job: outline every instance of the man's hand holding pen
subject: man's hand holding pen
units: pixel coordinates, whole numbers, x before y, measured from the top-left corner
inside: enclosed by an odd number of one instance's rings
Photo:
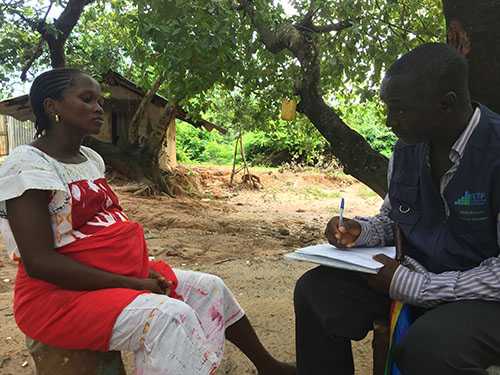
[[[343,217],[344,205],[344,200],[342,199],[340,204],[339,215],[332,218],[328,223],[325,230],[325,235],[329,242],[331,244],[338,248],[348,249],[354,246],[361,232],[361,226],[357,221]],[[375,260],[383,264],[383,266],[376,275],[367,275],[368,285],[375,290],[388,295],[392,280],[402,258],[403,248],[402,234],[399,227],[395,225],[394,233],[396,252],[396,259],[393,259],[383,254],[374,255]]]
[[[355,243],[361,232],[361,225],[356,221],[351,219],[343,218],[344,226],[339,226],[339,217],[335,215],[329,222],[325,230],[325,234],[330,244],[331,244],[338,248],[348,249],[354,246]],[[396,259],[390,258],[383,254],[378,254],[373,258],[384,265],[376,275],[367,275],[368,284],[373,289],[385,294],[388,294],[394,273],[400,264]]]
[[[339,221],[340,217],[335,215],[328,223],[325,230],[325,235],[329,242],[331,244],[338,248],[348,248],[353,247],[355,243],[361,232],[361,228],[360,224],[356,221],[348,218],[343,218],[343,225],[340,225]]]

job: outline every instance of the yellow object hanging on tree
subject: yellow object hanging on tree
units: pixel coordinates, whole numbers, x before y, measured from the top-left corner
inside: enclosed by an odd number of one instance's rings
[[[283,99],[282,103],[281,114],[281,119],[287,121],[291,121],[295,120],[296,116],[296,108],[297,104],[296,100],[292,99]]]

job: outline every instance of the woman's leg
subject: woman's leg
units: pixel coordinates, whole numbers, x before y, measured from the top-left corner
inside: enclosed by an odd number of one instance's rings
[[[214,374],[222,358],[222,351],[214,352],[195,312],[190,306],[181,301],[157,294],[142,294],[136,298],[122,311],[115,323],[109,346],[110,350],[131,351],[135,353],[136,375],[201,375]]]
[[[246,316],[243,316],[242,318],[230,326],[226,330],[226,338],[240,349],[252,362],[256,367],[260,375],[291,375],[296,374],[295,366],[277,361],[263,346]]]
[[[208,338],[212,341],[215,351],[223,349],[224,337],[237,346],[252,362],[256,367],[261,375],[288,375],[295,374],[295,367],[277,361],[263,346],[246,316],[231,292],[220,278],[216,276],[192,271],[185,271],[176,269],[175,272],[179,280],[179,286],[177,292],[184,297],[185,302],[195,310],[206,333]]]

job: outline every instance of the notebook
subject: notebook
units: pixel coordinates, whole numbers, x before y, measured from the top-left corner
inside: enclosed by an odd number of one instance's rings
[[[370,247],[343,249],[338,249],[331,244],[325,243],[301,248],[291,253],[285,255],[285,259],[314,263],[331,267],[361,272],[375,274],[384,266],[380,262],[373,260],[373,256],[379,254],[384,254],[391,258],[395,258],[396,252],[395,247]]]

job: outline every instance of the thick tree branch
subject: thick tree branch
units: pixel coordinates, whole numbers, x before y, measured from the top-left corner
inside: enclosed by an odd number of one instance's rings
[[[65,42],[68,37],[80,18],[85,6],[90,4],[96,0],[69,0],[66,7],[58,18],[54,24],[56,28],[61,34],[56,38],[64,42]]]
[[[39,42],[39,43],[26,63],[22,69],[21,75],[20,77],[23,82],[26,81],[27,77],[27,73],[31,67],[34,62],[40,57],[43,51],[43,46],[44,40],[41,36]]]
[[[31,67],[34,62],[40,57],[43,52],[43,44],[44,40],[43,36],[41,36],[37,46],[34,50],[31,56],[22,69],[21,75],[20,77],[22,81],[26,81],[27,77],[27,73]],[[33,22],[33,26],[34,31],[40,32],[41,27],[46,24],[46,20],[54,3],[54,0],[51,1],[44,15],[43,19],[37,22]]]
[[[287,48],[287,46],[282,39],[279,34],[274,32],[257,17],[254,7],[250,0],[239,0],[237,5],[234,8],[237,10],[243,11],[250,19],[252,24],[258,33],[262,41],[268,50],[273,53],[278,53],[283,50]]]
[[[151,101],[153,97],[157,92],[164,81],[165,77],[163,73],[158,75],[158,76],[155,82],[142,99],[129,124],[128,129],[129,134],[128,135],[130,144],[134,144],[138,142],[139,135],[140,119],[142,116],[145,108]]]
[[[320,9],[317,5],[315,0],[311,0],[309,10],[303,18],[298,24],[294,25],[299,30],[308,32],[317,33],[328,33],[334,31],[340,31],[350,27],[353,25],[351,21],[344,21],[321,26],[313,24],[314,18]]]
[[[223,127],[210,122],[203,119],[199,120],[191,117],[183,108],[177,107],[176,110],[176,117],[198,128],[203,128],[209,131],[216,129],[219,133],[223,134],[227,134],[227,130]]]
[[[50,52],[51,66],[54,68],[65,66],[65,57],[64,46],[67,39],[83,13],[83,8],[96,0],[69,0],[64,10],[54,23],[54,29],[50,28],[46,21],[48,15],[55,0],[51,0],[50,4],[45,14],[44,18],[35,23],[32,19],[31,27],[41,35],[41,41],[32,54],[22,70],[21,79],[25,82],[27,73],[35,61],[42,53],[43,49],[42,45],[44,40],[47,44]]]
[[[314,17],[320,9],[316,4],[316,2],[315,0],[311,0],[309,9],[308,11],[301,22],[302,25],[312,25]]]
[[[311,4],[311,8],[302,22],[296,25],[286,24],[278,28],[275,33],[271,32],[269,26],[259,22],[253,4],[246,0],[239,0],[239,7],[250,19],[266,48],[274,54],[286,48],[294,55],[300,63],[302,75],[296,83],[296,92],[301,98],[298,108],[300,112],[304,113],[314,125],[329,142],[335,155],[344,166],[344,171],[352,175],[367,185],[380,195],[384,196],[387,190],[386,176],[388,160],[384,156],[373,150],[364,138],[346,125],[333,109],[326,104],[321,94],[320,55],[315,34],[342,30],[352,25],[349,21],[323,26],[314,26],[312,22],[313,6],[313,0]]]
[[[312,30],[313,32],[320,33],[328,33],[334,31],[338,32],[353,26],[353,24],[349,21],[343,21],[341,22],[335,23],[327,25],[321,26],[317,26],[313,25]]]
[[[275,54],[280,52],[285,49],[289,50],[299,61],[302,68],[304,79],[306,76],[308,85],[317,87],[319,84],[319,60],[317,54],[316,47],[308,32],[300,29],[297,25],[287,24],[281,26],[276,32],[272,32],[270,28],[258,19],[254,6],[249,0],[239,0],[239,7],[249,17],[251,22],[265,46],[270,52]]]

